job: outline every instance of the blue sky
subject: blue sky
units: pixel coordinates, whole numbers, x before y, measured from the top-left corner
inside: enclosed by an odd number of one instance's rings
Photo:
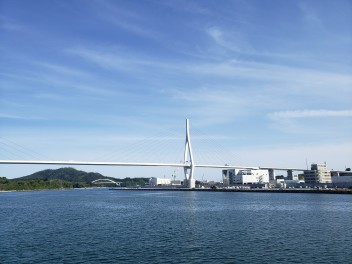
[[[155,0],[113,1],[104,0],[88,1],[0,0],[0,50],[1,54],[0,69],[0,159],[30,158],[33,152],[21,153],[26,148],[51,159],[70,160],[92,160],[113,152],[112,159],[128,158],[122,150],[135,151],[129,154],[130,161],[158,160],[175,162],[182,154],[185,119],[190,118],[192,144],[200,150],[196,156],[200,162],[221,162],[210,156],[219,153],[227,163],[254,166],[274,166],[305,167],[307,162],[326,162],[330,169],[344,169],[352,166],[352,4],[349,0],[294,1],[267,0],[199,1],[159,1]],[[97,171],[109,176],[122,177],[171,175],[173,168],[118,168],[76,167],[84,170]],[[2,166],[0,174],[10,178],[22,176],[47,167],[39,166]],[[220,178],[221,171],[199,171],[195,178]],[[167,147],[151,138],[164,132],[171,138]]]

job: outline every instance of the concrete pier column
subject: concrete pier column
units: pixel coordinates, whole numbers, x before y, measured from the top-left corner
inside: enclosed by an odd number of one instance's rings
[[[271,181],[275,180],[275,174],[274,169],[268,169],[269,176],[269,180]]]
[[[287,170],[287,180],[293,180],[293,171],[291,170]]]

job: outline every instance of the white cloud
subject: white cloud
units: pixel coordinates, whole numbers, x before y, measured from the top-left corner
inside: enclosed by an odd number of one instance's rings
[[[271,113],[267,116],[270,118],[276,120],[281,119],[302,118],[310,118],[331,117],[352,117],[352,110],[326,110],[322,109],[320,110],[303,110],[287,111],[283,111]]]

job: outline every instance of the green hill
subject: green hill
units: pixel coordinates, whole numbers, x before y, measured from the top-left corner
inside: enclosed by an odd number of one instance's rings
[[[56,170],[50,169],[44,170],[34,173],[30,175],[14,179],[8,179],[5,177],[0,177],[0,190],[32,190],[55,189],[79,188],[90,187],[95,187],[98,185],[92,184],[92,181],[99,179],[110,179],[116,182],[120,182],[122,187],[137,186],[137,185],[142,186],[149,182],[149,178],[130,178],[118,179],[110,177],[103,176],[102,174],[94,172],[86,172],[72,168],[61,168]],[[99,186],[114,186],[114,184],[107,183]]]
[[[68,167],[66,168],[61,168],[53,170],[54,169],[49,169],[37,172],[30,175],[18,178],[16,179],[40,179],[55,180],[53,179],[71,182],[83,182],[90,183],[95,180],[100,179],[109,179],[116,180],[115,178],[103,176],[102,174],[94,172],[87,172]]]

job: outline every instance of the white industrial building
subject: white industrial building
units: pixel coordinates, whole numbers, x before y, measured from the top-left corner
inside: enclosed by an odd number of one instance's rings
[[[231,169],[229,170],[223,170],[223,180],[224,184],[236,185],[237,184],[264,184],[269,183],[269,174],[268,170],[256,169],[257,170],[247,169]]]
[[[170,185],[171,185],[171,181],[170,179],[160,178],[153,177],[149,179],[149,185],[152,186]]]

